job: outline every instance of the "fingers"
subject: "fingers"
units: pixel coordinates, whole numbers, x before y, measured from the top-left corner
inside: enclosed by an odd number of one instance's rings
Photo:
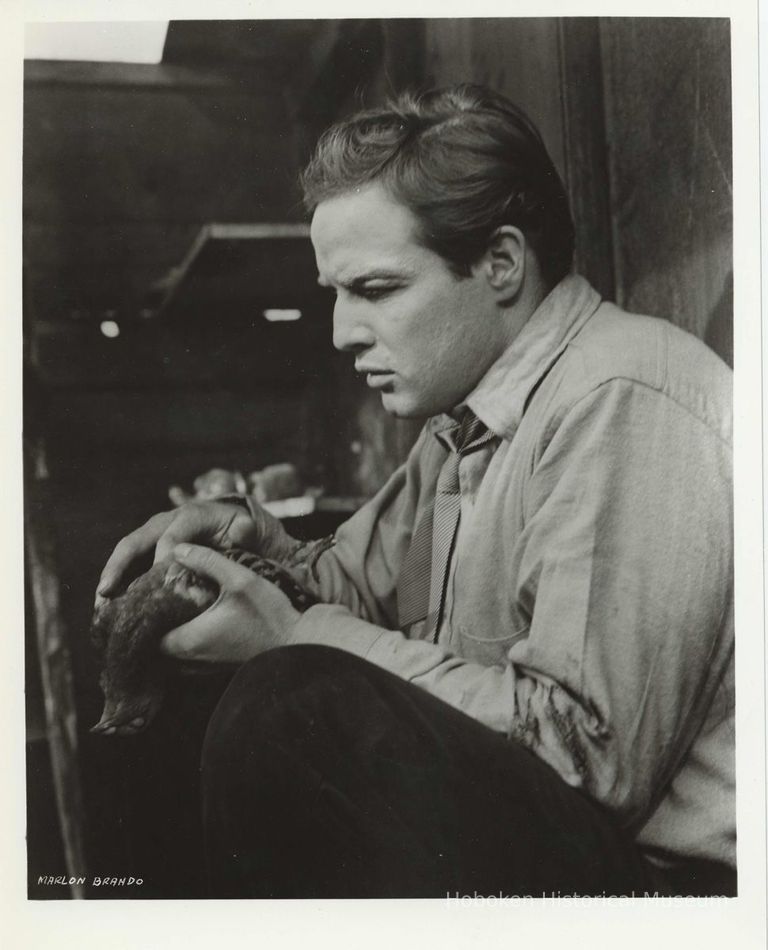
[[[176,545],[184,542],[201,541],[210,542],[219,547],[228,539],[230,528],[234,519],[241,513],[240,509],[212,502],[204,503],[193,502],[179,509],[157,542],[155,563],[173,555]]]
[[[263,647],[262,640],[263,615],[258,608],[254,609],[256,603],[268,603],[277,599],[281,608],[283,601],[292,610],[286,597],[268,581],[216,551],[203,546],[180,544],[174,550],[174,558],[187,569],[214,581],[220,587],[220,597],[203,613],[167,634],[160,642],[160,651],[179,660],[222,663],[244,662]]]
[[[205,649],[208,638],[206,634],[206,611],[203,614],[169,632],[160,640],[159,649],[161,653],[179,660],[193,662],[205,662]]]
[[[176,560],[185,567],[194,572],[215,581],[222,591],[235,592],[242,589],[244,585],[254,580],[255,576],[252,571],[226,557],[222,554],[208,547],[184,543],[174,546],[173,555]]]
[[[255,654],[255,649],[248,644],[253,640],[231,624],[221,627],[220,623],[215,617],[215,608],[212,607],[194,619],[172,630],[161,639],[159,645],[160,652],[184,664],[185,671],[189,673],[190,665],[199,673],[203,669],[212,665],[225,666],[245,661]]]
[[[119,589],[129,566],[138,557],[149,552],[174,518],[175,512],[163,512],[152,517],[143,525],[122,539],[116,546],[109,558],[101,574],[97,588],[97,596],[108,597]]]
[[[137,558],[150,552],[154,547],[154,563],[169,558],[178,542],[205,541],[221,547],[249,540],[248,535],[253,533],[253,518],[239,507],[212,502],[204,503],[193,503],[186,504],[178,509],[153,516],[142,526],[125,537],[118,543],[104,568],[96,591],[101,597],[113,595],[125,586],[124,581],[130,566]],[[238,518],[237,531],[233,531],[233,525]]]

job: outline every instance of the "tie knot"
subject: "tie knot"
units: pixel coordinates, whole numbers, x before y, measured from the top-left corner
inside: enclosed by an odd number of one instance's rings
[[[457,429],[455,430],[453,439],[457,454],[462,454],[480,439],[489,434],[489,431],[485,425],[471,410],[467,409],[464,414]]]

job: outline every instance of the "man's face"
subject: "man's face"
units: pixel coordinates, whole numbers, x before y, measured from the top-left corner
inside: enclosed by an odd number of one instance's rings
[[[380,391],[384,408],[399,417],[419,417],[449,411],[465,398],[504,349],[503,323],[485,273],[480,267],[469,278],[457,279],[440,256],[422,246],[416,238],[418,224],[411,211],[391,198],[382,186],[376,184],[320,202],[313,219],[311,233],[321,285],[336,289],[333,344],[337,349],[354,353],[356,370],[365,375],[369,386]]]

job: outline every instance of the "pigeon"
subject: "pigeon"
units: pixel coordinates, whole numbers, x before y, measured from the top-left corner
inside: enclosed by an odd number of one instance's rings
[[[97,598],[91,628],[91,641],[102,657],[102,670],[99,682],[105,698],[102,716],[91,732],[102,735],[132,735],[143,731],[155,717],[162,703],[166,679],[173,667],[171,661],[160,653],[158,645],[164,635],[202,613],[217,599],[219,591],[215,583],[169,558],[158,563],[131,583],[124,592],[112,598]],[[308,563],[314,574],[317,557],[333,543],[333,538],[303,544],[286,564],[235,548],[220,552],[275,584],[284,592],[296,610],[303,611],[317,602],[317,598],[299,583],[290,570]]]

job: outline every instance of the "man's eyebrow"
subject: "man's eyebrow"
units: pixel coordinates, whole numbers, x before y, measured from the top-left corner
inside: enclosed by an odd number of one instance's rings
[[[375,269],[350,278],[339,280],[338,285],[348,289],[354,290],[362,287],[370,281],[375,280],[400,280],[405,279],[410,275],[405,269],[399,270]],[[333,282],[320,273],[317,281],[320,286],[325,287],[333,286]]]

